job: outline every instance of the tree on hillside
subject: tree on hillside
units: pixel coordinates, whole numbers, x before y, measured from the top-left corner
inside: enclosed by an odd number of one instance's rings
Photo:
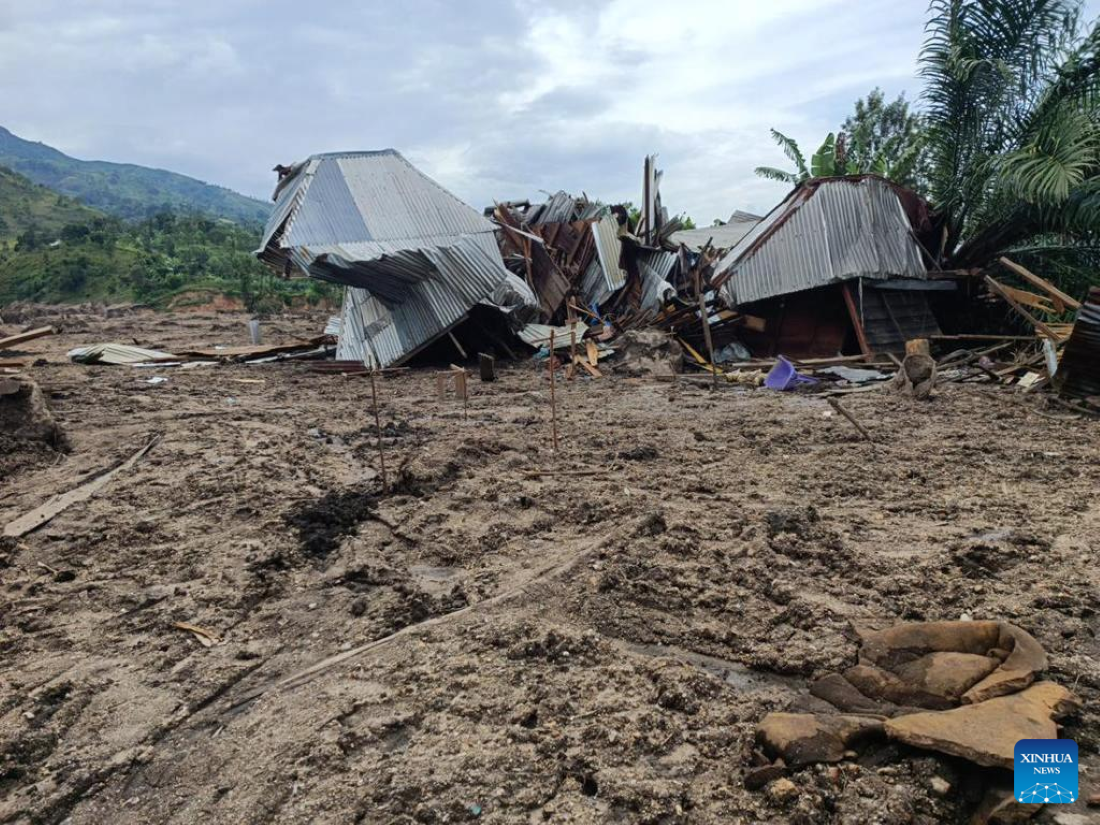
[[[926,29],[927,39],[920,58],[929,156],[930,196],[947,221],[939,254],[946,268],[985,266],[1004,253],[1056,261],[1083,277],[1095,260],[1100,234],[1100,146],[1100,27],[1080,27],[1080,0],[933,0]]]
[[[926,143],[924,137],[924,126],[921,116],[911,111],[904,93],[888,104],[881,89],[876,87],[867,96],[856,101],[854,113],[845,120],[842,130],[849,137],[848,156],[860,169],[874,169],[884,161],[891,180],[922,193],[926,191],[925,174]]]

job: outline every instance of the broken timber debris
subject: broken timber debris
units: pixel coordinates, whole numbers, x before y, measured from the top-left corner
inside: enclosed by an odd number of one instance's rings
[[[0,352],[14,348],[21,344],[43,337],[56,334],[58,332],[54,327],[50,326],[35,329],[5,337],[0,338]]]
[[[75,505],[91,498],[116,476],[128,470],[138,463],[160,440],[159,434],[128,458],[90,480],[67,492],[56,496],[41,506],[7,524],[4,529],[3,536],[19,538],[42,526],[64,511]]]

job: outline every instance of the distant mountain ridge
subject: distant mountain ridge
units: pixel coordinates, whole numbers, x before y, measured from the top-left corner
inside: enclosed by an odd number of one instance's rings
[[[142,219],[164,210],[196,212],[249,225],[263,224],[270,213],[270,205],[220,186],[206,183],[178,173],[130,164],[75,159],[45,144],[22,139],[0,125],[0,166],[8,167],[34,182],[109,214],[129,220]]]
[[[30,229],[53,241],[65,225],[86,223],[103,214],[70,198],[38,184],[0,165],[0,243],[13,239]]]

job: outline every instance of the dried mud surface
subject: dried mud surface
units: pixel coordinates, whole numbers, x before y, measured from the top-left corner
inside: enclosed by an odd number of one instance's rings
[[[453,399],[439,400],[432,370],[406,372],[380,382],[385,453],[393,490],[381,489],[368,380],[315,374],[296,364],[152,370],[69,365],[63,353],[78,344],[136,339],[149,348],[247,343],[244,315],[135,313],[122,318],[67,318],[65,334],[24,345],[37,379],[72,451],[21,465],[0,482],[0,524],[162,437],[143,462],[33,534],[0,543],[0,823],[588,823],[964,823],[976,804],[961,790],[938,796],[931,780],[954,777],[962,765],[921,752],[887,748],[834,769],[808,768],[790,775],[798,794],[782,797],[743,786],[757,722],[804,690],[807,680],[855,661],[854,626],[968,617],[1009,620],[1031,632],[1051,654],[1050,677],[1077,691],[1087,708],[1066,730],[1081,746],[1083,795],[1099,791],[1100,423],[1055,421],[1027,412],[1010,392],[952,385],[927,404],[876,393],[849,396],[844,403],[880,441],[873,448],[819,399],[613,377],[558,386],[560,453],[551,453],[548,382],[530,366],[507,367],[494,385],[473,381],[467,420]],[[316,334],[324,317],[298,316],[268,322],[265,341]],[[289,685],[278,683],[313,664],[397,633],[393,639]],[[211,648],[173,622],[200,625],[219,639]]]

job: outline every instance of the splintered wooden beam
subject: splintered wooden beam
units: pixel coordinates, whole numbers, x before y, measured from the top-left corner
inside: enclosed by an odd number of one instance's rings
[[[1046,324],[1034,316],[1016,300],[1012,296],[998,281],[987,275],[985,281],[988,287],[996,294],[1006,301],[1013,308],[1022,315],[1041,333],[1056,343],[1062,341],[1062,337],[1057,334]]]
[[[1059,289],[1044,279],[1022,266],[1002,256],[999,262],[1008,269],[1033,285],[1045,292],[1054,299],[1055,303],[1063,305],[1059,312],[1064,312],[1066,307],[1076,310],[1081,308],[1081,303]]]

